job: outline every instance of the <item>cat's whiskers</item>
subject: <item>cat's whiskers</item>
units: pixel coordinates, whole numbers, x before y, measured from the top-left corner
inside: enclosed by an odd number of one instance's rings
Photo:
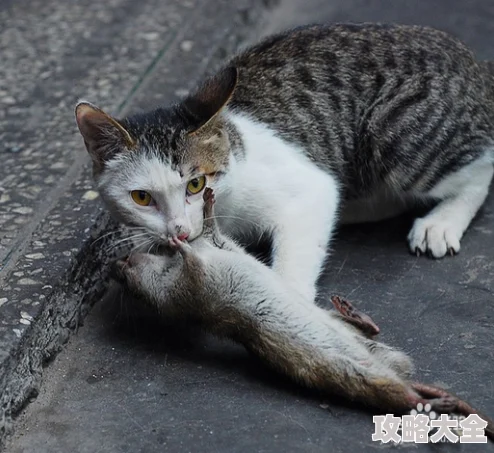
[[[109,236],[118,234],[121,231],[117,231],[113,230],[115,231],[111,231],[104,234],[95,239],[91,244],[91,246],[95,244],[101,240]]]
[[[109,236],[114,235],[121,234],[123,230],[113,230],[111,231],[106,233],[100,236],[94,240],[91,244],[91,246],[95,244],[101,240]],[[132,233],[140,231],[144,231],[147,229],[144,227],[126,227],[124,231],[126,230],[130,233]]]
[[[146,232],[142,232],[119,240],[120,241],[117,241],[113,244],[116,246],[125,242],[126,242],[139,238],[143,236],[148,236],[150,235]]]
[[[116,248],[123,245],[130,245],[126,243],[131,243],[137,239],[141,239],[141,242],[144,238],[145,239],[144,243],[150,240],[152,240],[146,232],[144,232],[125,238],[124,238],[111,244],[106,248],[105,252],[108,253],[115,249]]]
[[[144,247],[148,245],[149,242],[151,242],[151,246],[155,244],[155,242],[151,239],[153,238],[147,238],[138,244],[137,244],[133,247],[129,253],[129,258],[134,252],[138,251]]]

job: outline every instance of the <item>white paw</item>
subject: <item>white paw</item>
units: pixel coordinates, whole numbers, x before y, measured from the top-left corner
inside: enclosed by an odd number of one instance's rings
[[[427,218],[422,218],[416,219],[412,228],[408,236],[409,247],[411,252],[418,255],[427,253],[436,258],[442,258],[448,253],[453,255],[459,252],[460,248],[460,240],[462,235],[450,221]]]

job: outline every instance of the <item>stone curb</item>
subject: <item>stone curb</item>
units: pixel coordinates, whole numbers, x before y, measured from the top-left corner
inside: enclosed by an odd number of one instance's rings
[[[43,369],[80,326],[93,303],[100,297],[107,287],[109,258],[105,251],[110,243],[111,232],[117,229],[104,210],[93,189],[87,157],[81,152],[81,156],[69,170],[70,186],[59,192],[64,194],[52,203],[52,207],[33,230],[30,237],[24,239],[26,245],[17,258],[2,286],[9,299],[2,308],[1,326],[8,327],[10,335],[3,347],[3,353],[0,357],[0,446],[12,429],[12,423],[16,416],[30,400],[35,397],[42,382]],[[142,95],[145,90],[152,90],[149,83],[157,69],[166,60],[173,59],[183,64],[170,64],[167,71],[172,80],[169,94],[160,93],[159,100],[169,99],[184,93],[183,78],[190,80],[189,90],[204,73],[209,71],[247,39],[262,19],[263,13],[277,1],[268,0],[241,0],[234,5],[222,1],[220,7],[205,3],[196,8],[192,17],[158,52],[132,89],[120,103],[114,114],[118,116],[131,109],[146,108],[149,98]],[[190,62],[195,57],[183,59],[178,53],[180,45],[189,33],[198,34],[195,63]],[[32,273],[22,278],[23,269],[41,269],[38,276]],[[180,88],[173,91],[173,79]]]

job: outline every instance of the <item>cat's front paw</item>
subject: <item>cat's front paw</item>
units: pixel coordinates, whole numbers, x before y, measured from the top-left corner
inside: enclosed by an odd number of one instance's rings
[[[448,254],[453,255],[459,253],[460,249],[460,241],[462,234],[457,231],[457,228],[448,221],[436,219],[424,218],[416,219],[412,228],[408,236],[408,240],[411,253],[418,255],[427,254],[435,258],[441,258]]]

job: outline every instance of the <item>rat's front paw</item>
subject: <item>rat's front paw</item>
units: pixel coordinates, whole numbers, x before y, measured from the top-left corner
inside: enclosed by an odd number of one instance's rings
[[[169,245],[173,250],[177,250],[178,251],[183,255],[189,253],[192,249],[188,242],[182,241],[176,237],[172,237],[169,241]]]
[[[116,281],[120,283],[125,283],[126,279],[125,270],[125,268],[128,264],[128,258],[123,258],[112,262],[110,266],[110,277]]]
[[[210,203],[214,204],[215,200],[214,196],[214,192],[212,188],[208,187],[206,187],[206,188],[203,195],[203,199],[205,203]]]
[[[135,274],[141,272],[147,268],[151,269],[160,265],[164,258],[153,255],[142,253],[132,253],[127,257],[114,261],[110,267],[110,276],[119,283],[128,283],[131,273],[134,277]]]
[[[213,213],[213,206],[215,202],[214,190],[209,187],[206,187],[203,197],[204,203],[204,218],[207,220],[212,217]]]

